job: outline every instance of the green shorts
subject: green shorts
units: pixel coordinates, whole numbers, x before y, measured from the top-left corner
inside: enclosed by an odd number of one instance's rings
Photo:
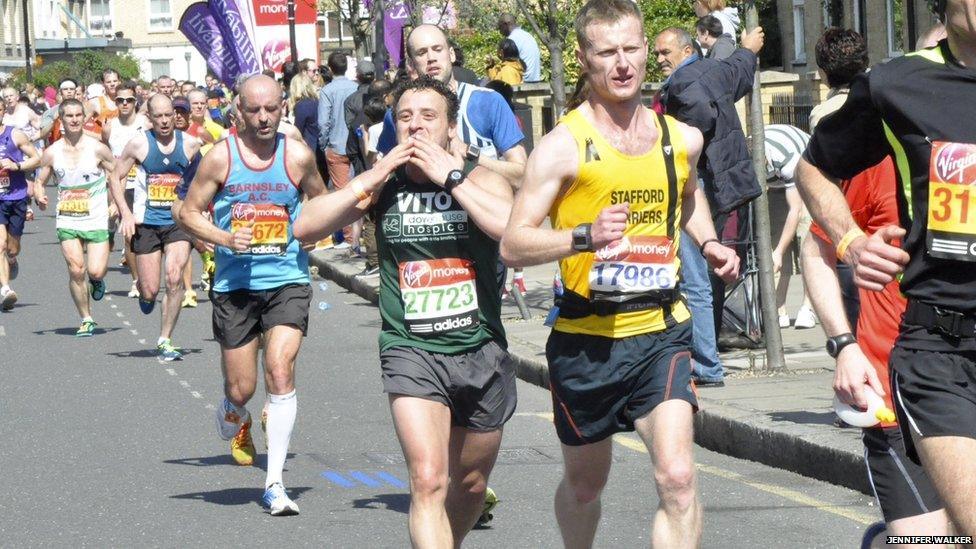
[[[76,239],[84,241],[96,243],[105,242],[109,240],[109,230],[96,230],[86,231],[67,229],[57,229],[58,240],[61,242]]]

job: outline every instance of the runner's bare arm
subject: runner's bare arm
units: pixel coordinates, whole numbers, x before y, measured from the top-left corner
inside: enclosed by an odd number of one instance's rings
[[[515,200],[510,218],[501,241],[501,256],[506,264],[513,267],[522,267],[551,262],[574,254],[571,230],[557,230],[541,227],[553,203],[575,179],[579,168],[579,161],[576,142],[566,127],[561,125],[542,138],[528,159],[523,182]]]
[[[293,233],[298,240],[306,242],[316,241],[340,228],[350,224],[360,218],[369,209],[395,169],[408,161],[414,148],[413,142],[409,141],[396,146],[371,169],[353,178],[345,188],[334,192],[320,195],[306,202],[294,226]],[[356,195],[360,187],[363,193],[371,195],[369,199],[362,200]]]
[[[511,210],[512,200],[512,193],[509,181],[499,174],[479,165],[459,184],[450,193],[471,216],[475,223],[493,239],[500,240]],[[463,170],[464,160],[459,151],[452,154],[432,141],[420,135],[411,138],[415,144],[415,150],[410,162],[422,170],[434,184],[444,187],[451,170]]]
[[[484,157],[480,157],[478,162],[479,166],[486,168],[503,176],[509,183],[512,189],[519,189],[526,171],[527,157],[526,151],[523,145],[519,144],[506,151],[503,155],[502,159],[495,159]]]
[[[113,174],[115,165],[115,158],[108,146],[102,143],[97,143],[95,151],[98,159],[98,165],[103,170],[106,175]],[[114,218],[119,212],[110,192],[107,198],[109,205],[109,216]]]
[[[179,214],[182,227],[193,236],[210,243],[234,249],[242,249],[235,245],[235,234],[221,229],[214,224],[206,214],[209,206],[224,181],[229,169],[230,160],[227,147],[216,147],[201,159],[194,178],[190,184]],[[250,241],[251,228],[247,227],[234,232],[248,235],[245,244]]]
[[[187,159],[192,159],[200,150],[203,144],[201,140],[188,134],[184,134],[183,145],[185,154]]]
[[[125,200],[125,183],[129,172],[135,164],[145,158],[148,151],[148,143],[145,133],[139,132],[126,144],[109,177],[109,188],[111,196],[122,218],[122,227],[124,233],[128,224],[132,224],[134,229],[134,217]]]
[[[304,139],[299,129],[295,126],[287,122],[283,121],[279,124],[278,131],[283,134],[287,137],[300,142],[304,143]]]
[[[692,243],[683,242],[679,245],[700,245],[706,243],[700,250],[716,275],[727,281],[735,280],[738,276],[739,268],[739,259],[735,251],[716,241],[717,237],[708,204],[703,192],[698,186],[697,165],[703,146],[703,139],[699,130],[685,124],[680,124],[686,145],[689,174],[682,192],[682,212],[681,227],[696,241]]]
[[[898,227],[884,227],[869,238],[862,236],[852,239],[842,260],[853,268],[858,286],[878,292],[902,271],[909,258],[908,254],[899,248],[890,244],[892,239],[901,239],[906,232]],[[826,232],[833,242],[841,242],[847,233],[858,228],[852,217],[847,203],[837,183],[803,157],[797,169],[797,187],[812,217]]]
[[[13,169],[23,171],[29,171],[35,169],[40,163],[40,154],[25,133],[19,130],[13,130],[12,134],[13,139],[19,150],[23,153],[24,159],[18,164],[5,159],[4,164],[9,162],[10,166],[4,165],[5,169]]]
[[[300,137],[296,139],[286,135],[287,152],[286,165],[288,173],[297,175],[299,184],[303,192],[309,200],[327,192],[324,182],[319,174],[313,152]]]
[[[107,145],[110,143],[110,137],[112,125],[111,123],[107,123],[102,126],[101,142]]]
[[[53,172],[52,166],[56,147],[52,146],[46,149],[42,154],[41,161],[34,183],[34,197],[35,201],[41,210],[45,210],[48,204],[48,200],[44,188]]]
[[[803,242],[801,249],[801,261],[804,284],[825,333],[828,337],[832,337],[852,332],[845,310],[840,286],[835,268],[836,262],[831,244],[825,241],[812,232]],[[837,358],[833,387],[835,392],[841,400],[847,403],[866,407],[867,403],[862,390],[866,382],[880,394],[884,394],[883,388],[875,370],[863,353],[858,344],[853,344],[843,348]]]

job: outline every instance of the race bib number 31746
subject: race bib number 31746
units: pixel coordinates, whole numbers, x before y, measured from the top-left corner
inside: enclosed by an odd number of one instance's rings
[[[404,321],[408,332],[420,335],[433,335],[471,328],[479,324],[475,272],[472,262],[458,258],[437,259],[401,262],[399,266],[399,283],[404,309]]]
[[[932,146],[930,161],[926,244],[929,255],[940,258],[968,261],[976,261],[976,186],[976,145],[935,141]]]

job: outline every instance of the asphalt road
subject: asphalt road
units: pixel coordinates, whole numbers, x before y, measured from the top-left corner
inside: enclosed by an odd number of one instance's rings
[[[333,285],[316,280],[309,332],[298,361],[299,414],[284,477],[288,491],[301,507],[301,516],[275,519],[264,513],[259,503],[264,477],[263,438],[259,429],[254,438],[260,454],[255,467],[236,467],[214,429],[213,409],[222,396],[218,349],[211,337],[209,302],[202,298],[198,309],[184,309],[173,340],[188,351],[183,362],[160,363],[154,353],[159,314],[141,315],[135,300],[126,297],[129,275],[117,267],[119,253],[113,254],[106,299],[95,304],[96,336],[83,340],[73,336],[79,322],[67,291],[67,275],[55,236],[53,217],[45,213],[27,227],[19,277],[13,284],[21,299],[14,311],[0,314],[0,466],[4,487],[0,505],[0,545],[7,547],[53,546],[130,547],[255,546],[408,547],[406,474],[380,383],[377,353],[378,312],[373,306]],[[750,462],[698,449],[696,457],[705,512],[704,547],[856,547],[867,524],[881,519],[871,499],[855,492]],[[506,430],[503,448],[490,484],[502,499],[489,528],[470,533],[467,547],[556,547],[561,546],[550,503],[561,473],[560,450],[548,415],[552,408],[547,392],[519,381],[519,408]],[[599,547],[647,547],[656,500],[648,455],[634,436],[617,437],[614,468],[604,496],[603,518],[597,541]],[[249,408],[258,413],[264,398],[257,396]]]

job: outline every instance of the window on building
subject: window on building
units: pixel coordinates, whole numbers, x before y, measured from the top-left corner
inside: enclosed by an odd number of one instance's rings
[[[173,20],[172,9],[170,0],[149,0],[149,31],[169,31],[173,30]]]
[[[110,0],[89,0],[89,31],[96,35],[109,35],[113,34],[113,30],[110,3]]]
[[[341,17],[338,11],[332,11],[319,15],[318,22],[321,37],[320,42],[336,42],[340,41],[340,35],[342,41],[352,41],[353,37],[347,19]]]
[[[844,4],[843,0],[823,0],[823,25],[825,29],[831,27],[844,27]]]
[[[150,60],[150,66],[151,78],[154,80],[160,76],[166,75],[170,75],[171,60],[167,59],[159,59],[155,60]]]
[[[904,51],[904,38],[902,32],[904,25],[903,0],[886,0],[887,16],[887,33],[888,55],[890,57],[901,55]]]
[[[805,28],[805,0],[793,0],[793,20],[794,42],[794,61],[798,63],[806,63]]]

